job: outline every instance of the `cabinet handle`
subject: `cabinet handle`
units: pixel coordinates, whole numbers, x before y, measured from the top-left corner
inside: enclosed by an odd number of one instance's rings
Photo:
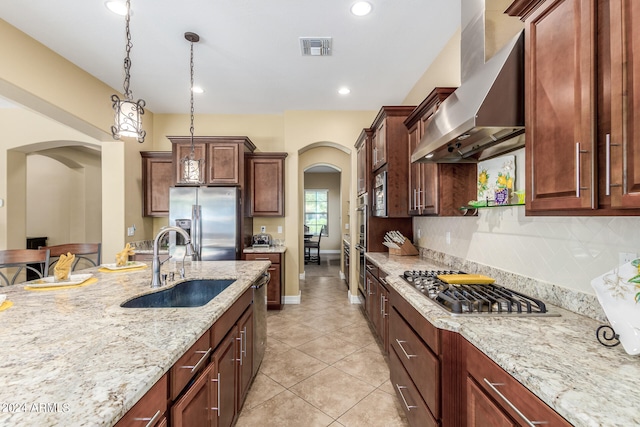
[[[255,260],[264,260],[268,261],[271,259],[267,258],[255,258]]]
[[[407,409],[407,411],[411,411],[411,409],[416,409],[417,407],[418,406],[408,405],[408,404],[406,399],[403,394],[402,389],[407,389],[407,387],[405,386],[401,386],[397,384],[396,383],[396,387],[402,399],[404,404]]]
[[[213,410],[217,411],[218,415],[218,417],[220,417],[221,411],[220,407],[221,395],[220,396],[221,386],[220,373],[217,374],[217,379],[212,379],[212,383],[213,382],[217,383],[217,407],[212,407],[211,410]]]
[[[413,190],[413,204],[412,208],[415,209],[417,209],[417,191],[415,187]]]
[[[417,193],[418,195],[417,209],[422,209],[423,207],[423,205],[421,195],[423,192],[419,186]]]
[[[380,315],[383,316],[384,316],[384,296],[382,295],[380,295]]]
[[[241,337],[243,338],[243,342],[241,346],[241,357],[242,359],[246,357],[247,355],[247,327],[245,326],[241,332]],[[242,366],[242,361],[241,364]]]
[[[243,341],[242,337],[243,335],[243,331],[240,331],[240,337],[237,337],[236,340],[240,342],[240,357],[239,359],[235,359],[236,362],[237,360],[242,367],[243,361],[243,351],[242,349],[243,345]]]
[[[610,195],[611,179],[611,160],[610,156],[611,152],[611,145],[610,134],[606,134],[606,168],[605,177],[606,181],[605,188],[605,193],[608,197]]]
[[[152,418],[134,418],[134,421],[148,421],[148,423],[144,426],[146,427],[150,427],[154,426],[156,422],[157,422],[161,415],[161,411],[159,409],[154,415]]]
[[[576,197],[579,198],[580,196],[580,191],[588,189],[588,187],[580,187],[581,168],[580,155],[584,153],[588,153],[588,150],[581,150],[580,147],[580,142],[577,142],[576,145]]]
[[[401,349],[407,359],[409,359],[413,357],[417,357],[417,355],[413,354],[408,354],[403,345],[402,344],[402,343],[406,343],[406,341],[401,341],[398,339],[396,339],[396,341],[398,345]]]
[[[191,369],[191,373],[193,373],[197,371],[200,367],[208,358],[212,351],[212,348],[210,348],[206,351],[195,351],[195,354],[204,354],[201,358],[195,365],[191,366],[180,366],[181,369]]]
[[[548,424],[548,421],[531,421],[511,402],[496,388],[496,387],[506,385],[503,383],[491,383],[487,378],[483,378],[484,382],[513,410],[524,420],[525,424],[530,427],[534,427],[541,424]]]

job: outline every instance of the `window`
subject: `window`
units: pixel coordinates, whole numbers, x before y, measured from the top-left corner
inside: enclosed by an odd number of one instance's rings
[[[323,226],[324,226],[323,236],[328,236],[328,190],[321,190],[315,189],[313,190],[305,190],[304,224],[309,227],[309,232],[315,235],[319,234]]]

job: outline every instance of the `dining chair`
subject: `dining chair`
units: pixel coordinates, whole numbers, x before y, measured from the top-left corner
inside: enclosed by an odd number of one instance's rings
[[[101,264],[101,243],[70,243],[68,244],[64,244],[49,246],[41,246],[40,249],[48,249],[50,252],[50,256],[49,271],[52,271],[60,256],[69,253],[75,255],[75,260],[72,266],[72,271],[78,270],[78,265],[80,265],[80,269],[98,266]],[[78,263],[82,260],[81,264]]]
[[[319,266],[321,262],[320,251],[320,244],[322,236],[325,232],[325,226],[323,225],[318,235],[316,240],[312,238],[304,242],[305,256],[305,264],[312,262],[316,262]],[[316,250],[316,256],[313,255],[312,250]]]
[[[34,273],[41,278],[47,275],[50,259],[50,251],[47,249],[13,249],[11,250],[0,250],[0,286],[5,286],[14,285],[21,272],[24,270],[25,272],[29,271]]]

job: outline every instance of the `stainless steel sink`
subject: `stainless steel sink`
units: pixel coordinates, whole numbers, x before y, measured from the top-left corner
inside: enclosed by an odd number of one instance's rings
[[[189,280],[168,288],[153,293],[140,296],[121,303],[121,307],[128,308],[162,308],[185,307],[197,307],[205,305],[236,281],[234,279],[216,280]]]

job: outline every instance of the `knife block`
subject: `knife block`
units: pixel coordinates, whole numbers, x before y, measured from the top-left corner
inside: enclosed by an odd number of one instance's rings
[[[398,249],[394,248],[389,248],[389,253],[392,255],[405,256],[409,256],[418,255],[418,251],[409,240],[405,240],[403,244]]]

